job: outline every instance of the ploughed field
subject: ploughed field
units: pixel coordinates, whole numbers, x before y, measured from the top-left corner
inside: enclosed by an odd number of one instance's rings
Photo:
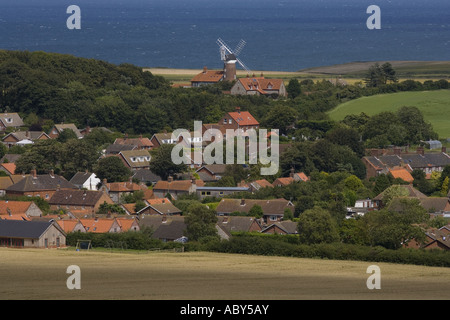
[[[15,299],[63,300],[74,299],[107,300],[111,299],[154,300],[302,300],[315,299],[450,299],[450,268],[443,268],[381,263],[373,263],[380,268],[380,289],[368,289],[367,280],[373,275],[367,272],[370,262],[341,261],[281,257],[193,252],[176,253],[172,252],[124,253],[112,252],[35,249],[14,249],[0,248],[0,300]],[[67,273],[67,268],[73,265],[79,266],[81,289],[68,289],[67,282],[72,273]]]

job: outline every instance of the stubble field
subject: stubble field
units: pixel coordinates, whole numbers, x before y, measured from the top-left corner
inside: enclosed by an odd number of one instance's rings
[[[173,253],[156,252],[141,254],[132,253],[80,252],[66,250],[14,249],[0,248],[0,300],[66,300],[70,299],[97,300],[293,300],[409,299],[450,299],[450,269],[430,267],[376,263],[381,269],[381,289],[368,290],[366,282],[371,275],[366,272],[371,263],[365,262],[339,261],[282,257],[268,257],[197,252]],[[69,265],[77,265],[81,272],[81,289],[68,290],[66,282],[71,275],[66,272]]]

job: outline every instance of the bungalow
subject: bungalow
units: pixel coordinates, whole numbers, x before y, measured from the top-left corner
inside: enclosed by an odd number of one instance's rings
[[[216,225],[220,235],[223,239],[227,239],[231,238],[233,232],[261,232],[262,226],[259,220],[253,217],[233,216],[219,216],[218,220]]]
[[[261,229],[261,233],[272,234],[279,234],[283,235],[288,234],[298,234],[297,225],[297,223],[289,220],[287,221],[281,221],[275,222],[267,226],[262,230]]]
[[[0,132],[4,132],[9,128],[17,129],[18,128],[25,125],[22,119],[19,115],[18,113],[1,113],[0,116]]]
[[[6,135],[2,140],[3,144],[7,146],[9,148],[15,145],[22,145],[28,141],[32,143],[35,141],[40,140],[45,140],[50,139],[50,136],[45,133],[46,132],[38,131],[15,131],[17,132],[12,132]]]
[[[141,229],[145,227],[151,228],[154,232],[152,234],[152,238],[161,240],[165,242],[174,241],[179,242],[183,242],[187,241],[186,235],[186,231],[187,227],[183,216],[151,215],[143,216],[140,220],[140,225]]]
[[[118,145],[127,145],[135,147],[132,149],[143,150],[150,150],[154,146],[150,139],[145,137],[142,137],[142,134],[140,137],[136,138],[130,138],[126,137],[122,138],[117,138],[114,142],[113,144]]]
[[[169,193],[173,199],[177,199],[178,195],[186,195],[190,194],[195,193],[198,187],[203,187],[205,183],[201,180],[192,179],[188,180],[173,180],[173,177],[169,176],[167,181],[161,180],[156,183],[153,187],[153,191],[156,198],[164,198]]]
[[[238,186],[243,187],[248,187],[250,192],[254,192],[267,187],[272,188],[274,187],[270,182],[265,179],[260,179],[251,182],[247,182],[243,181],[240,183],[238,183]]]
[[[279,178],[278,178],[271,184],[275,187],[282,187],[286,186],[295,182],[295,181],[293,177],[281,177]]]
[[[76,124],[70,123],[72,124],[57,124],[53,126],[48,135],[49,135],[50,138],[54,139],[58,138],[61,133],[65,130],[68,129],[73,131],[78,139],[82,139],[84,137],[83,136],[79,130],[75,125]]]
[[[56,221],[62,230],[63,229],[65,233],[78,232],[83,233],[87,232],[86,228],[85,227],[81,222],[79,219],[60,219],[56,220]]]
[[[202,200],[207,197],[212,197],[221,198],[227,195],[230,195],[239,192],[247,192],[251,189],[248,187],[219,187],[209,186],[205,186],[203,187],[198,187],[196,188],[196,192],[201,201]]]
[[[421,199],[427,198],[427,196],[426,195],[422,193],[411,185],[397,185],[401,188],[405,188],[405,197],[407,197]],[[382,208],[383,206],[383,201],[386,190],[374,197],[373,200],[372,198],[373,202],[374,208]]]
[[[66,234],[56,222],[52,221],[32,221],[10,220],[4,220],[0,219],[0,246],[5,247],[34,248],[56,248],[66,246]]]
[[[223,175],[225,174],[227,166],[226,164],[213,164],[209,165],[204,165],[196,171],[196,172],[204,182],[211,182],[215,181],[220,180]]]
[[[290,209],[294,214],[295,208],[292,202],[284,199],[259,200],[249,199],[222,199],[217,206],[216,211],[218,215],[229,215],[235,212],[239,212],[248,213],[255,205],[259,205],[262,208],[264,221],[267,223],[270,223],[282,220],[284,215],[285,209]]]
[[[146,200],[147,206],[135,213],[140,216],[145,215],[166,215],[170,216],[175,215],[181,215],[182,211],[178,208],[174,206],[172,202],[168,199],[167,198],[164,198],[160,199],[150,199]]]
[[[105,202],[109,204],[113,204],[114,203],[109,196],[105,193],[101,191],[83,190],[60,190],[55,192],[48,202],[51,210],[57,210],[62,209],[72,211],[74,211],[83,215],[90,215],[94,216],[98,210],[101,204]]]
[[[40,197],[46,200],[49,200],[57,190],[74,190],[78,188],[63,177],[55,174],[54,174],[52,170],[49,174],[37,175],[36,170],[32,170],[31,174],[25,177],[16,183],[10,186],[6,190],[6,196],[28,196],[33,197],[35,196]]]

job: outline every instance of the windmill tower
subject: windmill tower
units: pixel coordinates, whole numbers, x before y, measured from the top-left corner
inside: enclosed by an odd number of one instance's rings
[[[244,40],[241,40],[234,51],[220,38],[216,41],[219,46],[221,59],[224,63],[224,81],[232,81],[236,79],[236,62],[245,70],[249,73],[251,72],[247,67],[238,57],[238,56],[244,47],[246,43]]]

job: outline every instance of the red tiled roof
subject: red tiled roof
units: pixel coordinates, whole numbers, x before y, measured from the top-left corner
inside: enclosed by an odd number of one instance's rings
[[[399,178],[407,182],[411,183],[415,180],[414,179],[412,176],[406,169],[402,168],[397,168],[393,169],[390,169],[389,171],[394,178]]]
[[[235,112],[229,112],[228,115],[234,119],[239,125],[240,126],[258,126],[259,122],[247,111],[237,111]]]
[[[205,68],[204,70],[193,78],[192,78],[191,82],[219,82],[223,77],[224,73],[223,71],[219,71],[213,70],[210,71]]]
[[[14,163],[2,163],[1,165],[11,174],[15,174],[16,164]]]

